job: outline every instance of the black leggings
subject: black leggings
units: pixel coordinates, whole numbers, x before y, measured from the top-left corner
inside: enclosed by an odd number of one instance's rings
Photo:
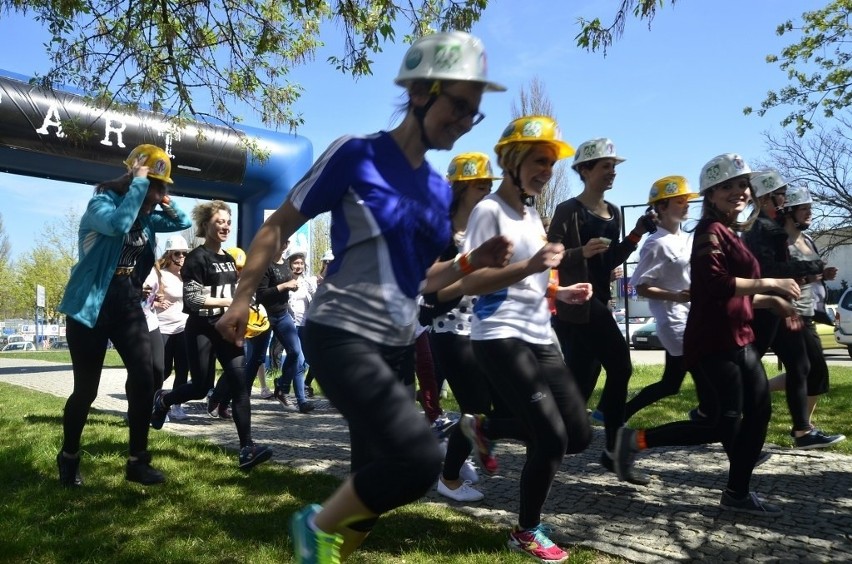
[[[510,438],[512,433],[517,432],[519,427],[510,410],[495,391],[476,360],[469,337],[447,332],[445,333],[431,333],[430,338],[433,355],[440,372],[444,374],[462,413],[475,414],[486,414],[489,418],[489,436],[493,433],[495,438]],[[461,467],[471,452],[471,445],[457,425],[449,436],[442,475],[447,480],[458,480]],[[504,429],[499,429],[502,421],[509,422]],[[526,435],[518,435],[518,440],[524,440]]]
[[[598,408],[603,412],[606,440],[606,449],[611,452],[614,448],[617,430],[625,423],[625,408],[628,385],[632,372],[632,365],[628,346],[607,306],[593,297],[590,301],[590,312],[588,324],[573,324],[557,319],[552,322],[560,341],[568,343],[566,362],[571,372],[575,375],[580,392],[587,403],[595,387],[600,365],[606,371],[606,379]]]
[[[189,315],[184,333],[186,340],[191,382],[175,388],[164,396],[163,401],[168,406],[204,398],[214,382],[217,359],[223,370],[223,375],[220,379],[213,396],[214,401],[220,401],[224,398],[232,398],[232,412],[241,447],[251,444],[251,418],[249,397],[244,374],[244,349],[225,340],[214,327],[215,318],[204,318],[194,315]]]
[[[756,310],[752,325],[756,340],[755,345],[761,358],[771,346],[777,357],[783,364],[786,370],[785,387],[785,395],[794,431],[809,430],[808,391],[808,379],[811,368],[811,364],[805,344],[805,329],[793,331],[788,328],[786,323],[768,310]]]
[[[179,387],[187,383],[189,371],[186,347],[185,332],[181,332],[169,335],[163,334],[162,337],[164,349],[164,371],[163,376],[164,380],[169,378],[173,369],[175,377],[172,388]]]
[[[819,396],[827,393],[829,389],[829,372],[816,326],[812,318],[806,318],[806,327],[803,332],[803,336],[808,357],[810,361],[810,369],[807,381],[807,396]]]
[[[350,430],[352,482],[358,498],[372,512],[379,515],[419,499],[431,488],[440,472],[442,457],[438,442],[425,419],[417,408],[412,396],[400,380],[401,365],[405,357],[411,355],[412,346],[392,347],[373,342],[355,334],[308,321],[305,326],[305,353],[314,375],[328,398],[346,420]]]
[[[771,407],[766,376],[763,366],[754,348],[750,345],[728,352],[705,356],[700,361],[693,373],[693,377],[705,380],[703,389],[707,390],[703,399],[708,415],[707,420],[676,422],[645,430],[645,438],[648,447],[695,445],[721,442],[728,456],[730,465],[727,488],[738,497],[748,494],[752,473],[764,443],[771,414]]]
[[[72,362],[74,383],[73,390],[65,405],[63,419],[64,436],[62,450],[72,455],[80,450],[81,438],[91,405],[96,399],[108,342],[112,342],[127,370],[125,389],[128,403],[129,451],[132,456],[147,450],[149,426],[154,387],[151,340],[144,314],[140,304],[141,295],[128,276],[116,276],[112,280],[94,328],[90,328],[68,316],[67,321],[67,336]]]
[[[512,411],[514,418],[510,421],[517,429],[512,438],[523,436],[527,445],[527,454],[520,480],[520,502],[518,523],[521,528],[536,527],[540,522],[541,509],[547,497],[556,473],[566,453],[571,454],[586,450],[591,440],[591,432],[582,397],[555,344],[541,345],[528,343],[516,338],[472,342],[474,353],[496,391]],[[488,420],[488,436],[493,436],[496,420]]]
[[[675,395],[679,392],[687,371],[684,366],[683,356],[673,356],[666,350],[664,371],[661,380],[645,387],[632,399],[627,402],[625,409],[625,419],[628,420],[640,410],[666,397]],[[702,379],[693,377],[699,402],[705,393]],[[700,411],[705,414],[705,407],[701,404]]]

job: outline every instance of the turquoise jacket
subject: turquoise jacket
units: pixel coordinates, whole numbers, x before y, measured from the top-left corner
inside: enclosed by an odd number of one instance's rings
[[[148,178],[133,178],[128,193],[122,196],[109,189],[92,197],[81,219],[78,233],[79,261],[72,269],[59,310],[79,322],[91,328],[95,326],[105,297],[115,271],[124,242],[136,219],[147,194],[149,183]],[[155,233],[179,231],[190,227],[192,223],[188,215],[172,205],[173,217],[160,209],[139,217],[153,254],[156,255],[156,240]]]

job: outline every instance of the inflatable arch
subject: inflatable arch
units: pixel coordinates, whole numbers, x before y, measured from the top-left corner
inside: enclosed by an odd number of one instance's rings
[[[241,126],[233,128],[194,123],[173,135],[164,114],[142,111],[130,114],[96,108],[86,104],[83,97],[69,92],[41,89],[31,84],[29,78],[0,69],[0,171],[77,183],[92,184],[119,176],[125,171],[122,162],[136,145],[148,143],[163,147],[172,159],[173,194],[183,196],[226,200],[238,204],[237,243],[246,248],[263,221],[265,212],[278,208],[291,188],[312,165],[312,144],[304,137]],[[239,140],[245,137],[254,138],[269,157],[262,163],[250,156]],[[86,137],[72,134],[68,130],[83,125],[90,134]]]

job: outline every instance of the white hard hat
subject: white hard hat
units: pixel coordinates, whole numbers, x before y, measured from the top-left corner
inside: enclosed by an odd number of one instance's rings
[[[179,235],[175,235],[168,238],[165,243],[165,252],[176,251],[188,251],[189,247],[187,242],[183,236]]]
[[[321,258],[322,263],[323,262],[329,262],[334,260],[334,256],[330,248],[324,252],[324,253]]]
[[[726,153],[713,158],[705,164],[701,170],[700,176],[699,193],[703,194],[709,189],[730,179],[745,175],[751,175],[752,171],[748,165],[740,155],[732,153]]]
[[[810,204],[813,202],[812,198],[808,189],[806,186],[799,186],[795,187],[790,187],[787,189],[784,207],[786,208],[790,208],[801,205]]]
[[[754,193],[754,197],[757,198],[775,191],[788,185],[778,171],[773,169],[753,173],[751,180],[752,189]]]
[[[288,247],[285,252],[284,258],[288,260],[292,259],[296,256],[299,255],[304,258],[307,254],[307,250],[299,247],[290,248]]]
[[[487,91],[506,91],[505,86],[487,80],[487,61],[483,43],[480,39],[463,31],[452,31],[432,34],[417,39],[411,46],[406,53],[398,74],[394,81],[396,85],[405,86],[411,81],[420,79],[431,80],[466,81],[482,83]]]
[[[572,167],[577,171],[577,165],[586,162],[606,158],[613,158],[618,163],[624,162],[625,159],[617,155],[614,144],[609,138],[598,138],[581,143],[575,152]]]

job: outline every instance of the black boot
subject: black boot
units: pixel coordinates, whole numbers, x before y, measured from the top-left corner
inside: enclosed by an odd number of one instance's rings
[[[64,456],[61,450],[57,456],[57,464],[59,472],[59,481],[62,486],[69,487],[79,487],[83,485],[83,481],[79,471],[80,461],[79,453],[76,458],[69,458]]]
[[[159,471],[150,466],[151,456],[149,452],[145,451],[137,454],[135,461],[128,460],[126,467],[126,480],[146,485],[153,485],[165,482],[165,476]]]

